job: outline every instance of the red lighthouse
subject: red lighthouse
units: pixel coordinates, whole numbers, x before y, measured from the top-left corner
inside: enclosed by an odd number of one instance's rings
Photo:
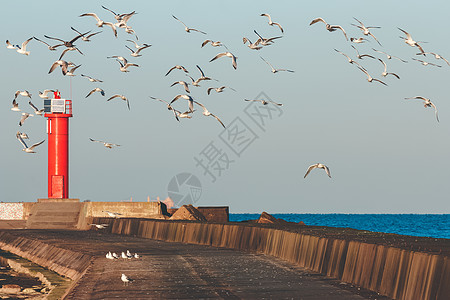
[[[54,198],[65,199],[69,198],[69,131],[69,118],[72,117],[72,101],[70,100],[61,99],[59,91],[54,92],[54,99],[44,100],[45,117],[48,118],[47,123],[48,145],[48,198]]]

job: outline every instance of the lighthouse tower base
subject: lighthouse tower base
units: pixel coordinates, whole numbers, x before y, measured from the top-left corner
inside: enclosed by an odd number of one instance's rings
[[[80,202],[80,199],[74,198],[41,198],[37,199],[38,204],[39,203],[54,202]]]

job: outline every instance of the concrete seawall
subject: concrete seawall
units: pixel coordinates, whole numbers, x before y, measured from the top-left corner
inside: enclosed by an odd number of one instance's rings
[[[84,275],[91,263],[92,257],[79,252],[72,251],[58,247],[53,246],[39,241],[12,235],[7,232],[0,232],[0,248],[5,251],[8,251],[14,254],[29,260],[52,271],[76,281]]]
[[[437,299],[448,299],[450,292],[450,257],[445,254],[433,254],[403,249],[372,243],[328,237],[323,237],[277,229],[241,224],[219,224],[188,222],[174,222],[143,219],[122,219],[94,218],[94,222],[112,224],[108,229],[111,233],[134,236],[172,242],[178,242],[214,246],[267,254],[290,262],[305,268],[340,280],[344,282],[358,285],[394,299],[416,300]]]

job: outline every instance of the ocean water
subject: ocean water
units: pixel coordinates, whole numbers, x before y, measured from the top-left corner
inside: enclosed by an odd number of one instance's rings
[[[302,221],[307,225],[336,227],[351,228],[376,232],[394,233],[404,235],[441,238],[450,239],[450,214],[272,214],[274,217],[283,219],[292,222],[298,222]],[[230,221],[235,222],[258,219],[261,214],[230,214]]]

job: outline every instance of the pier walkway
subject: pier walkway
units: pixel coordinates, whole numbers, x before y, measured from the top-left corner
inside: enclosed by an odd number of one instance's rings
[[[310,273],[276,258],[268,256],[212,247],[177,243],[171,243],[106,233],[100,231],[30,230],[12,230],[7,233],[28,239],[37,240],[43,243],[91,256],[92,262],[86,273],[78,281],[69,293],[66,299],[204,299],[347,299],[389,299],[370,292],[361,290],[317,274]],[[109,260],[104,257],[108,251],[119,253],[126,250],[140,254],[140,259],[123,259]],[[135,281],[124,286],[120,278],[123,272]]]

